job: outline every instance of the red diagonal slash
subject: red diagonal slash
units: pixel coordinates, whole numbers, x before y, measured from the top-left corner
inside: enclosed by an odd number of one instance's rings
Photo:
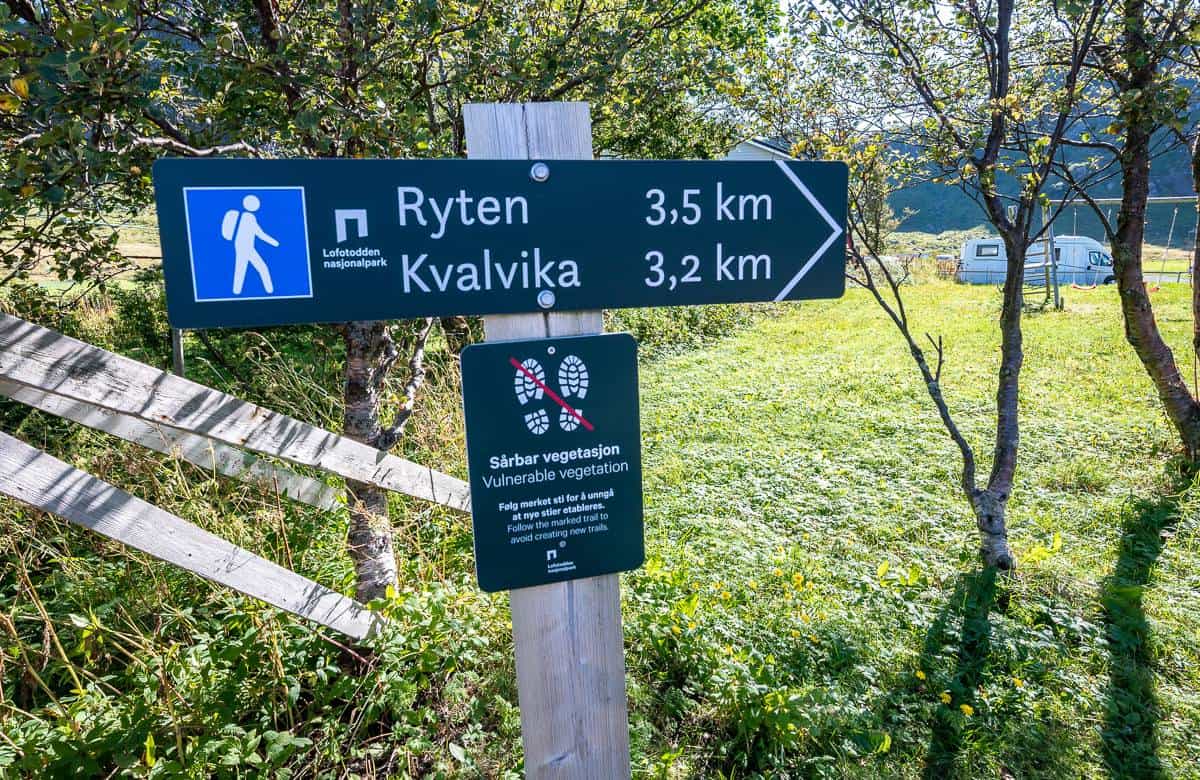
[[[577,411],[541,381],[537,377],[518,361],[514,357],[509,358],[510,363],[527,377],[548,396],[582,424],[584,428],[590,432],[594,431],[594,426]]]

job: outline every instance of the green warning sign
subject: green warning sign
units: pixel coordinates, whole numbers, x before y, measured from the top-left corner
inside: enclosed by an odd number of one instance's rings
[[[477,573],[481,589],[489,592],[563,581],[638,568],[644,558],[636,341],[628,334],[597,335],[476,344],[462,353],[463,390]]]

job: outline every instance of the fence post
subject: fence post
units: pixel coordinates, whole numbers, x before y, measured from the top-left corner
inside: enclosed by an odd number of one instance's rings
[[[1043,205],[1042,212],[1042,221],[1046,231],[1047,259],[1050,264],[1050,270],[1053,276],[1052,285],[1054,306],[1056,310],[1063,310],[1063,304],[1058,273],[1058,266],[1055,251],[1055,233],[1053,220],[1049,218],[1049,207]]]
[[[185,377],[185,368],[183,344],[183,329],[171,328],[172,364],[174,374],[180,377]]]
[[[510,591],[526,779],[579,778],[614,780],[631,777],[619,584],[618,576],[613,574]],[[463,108],[468,157],[490,159],[528,159],[548,162],[553,177],[553,160],[592,158],[590,116],[587,103],[533,103],[525,104],[469,104]],[[602,311],[484,316],[485,334],[487,341],[596,333],[603,331]]]

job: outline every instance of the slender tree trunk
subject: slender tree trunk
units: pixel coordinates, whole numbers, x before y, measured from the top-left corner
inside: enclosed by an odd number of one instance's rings
[[[397,350],[386,323],[381,321],[357,321],[346,324],[343,332],[346,349],[343,432],[350,438],[385,450],[395,443],[393,437],[385,442],[380,417],[383,384],[397,357]],[[347,548],[356,570],[356,596],[363,602],[385,596],[387,587],[398,583],[397,571],[386,490],[347,479],[350,514]],[[365,49],[353,0],[338,0],[338,34],[340,49],[338,80],[345,105],[354,107],[360,103],[359,72]],[[360,155],[365,149],[361,138],[351,135],[340,150],[334,147],[334,154],[351,157]]]
[[[382,431],[380,420],[380,396],[384,377],[395,359],[395,346],[385,323],[380,321],[348,322],[343,331],[346,350],[344,401],[344,433],[353,439],[377,447]],[[347,479],[350,515],[348,550],[357,574],[356,597],[365,602],[384,595],[388,585],[397,585],[397,568],[394,554],[386,490]]]
[[[1190,391],[1171,350],[1162,337],[1155,319],[1151,300],[1144,281],[1142,257],[1150,179],[1151,132],[1155,124],[1139,101],[1128,101],[1121,113],[1126,125],[1125,141],[1121,156],[1123,194],[1112,245],[1115,277],[1118,285],[1126,337],[1154,384],[1164,410],[1177,431],[1189,459],[1196,460],[1200,455],[1200,408]],[[1148,90],[1155,75],[1154,65],[1147,65],[1133,71],[1126,86],[1130,90]]]
[[[1197,275],[1200,271],[1200,128],[1198,126],[1191,150],[1192,156],[1192,170],[1193,189],[1197,197],[1197,223],[1194,235],[1194,241],[1193,256],[1191,265],[1193,324],[1193,349],[1197,360],[1200,360],[1200,284],[1197,280]]]
[[[380,393],[383,381],[395,358],[395,348],[384,322],[360,321],[346,324],[341,330],[346,348],[343,431],[348,438],[376,447],[382,433],[380,423]],[[356,571],[356,596],[361,602],[384,596],[388,584],[397,584],[397,573],[385,490],[347,479],[350,516],[347,547]],[[286,28],[280,22],[278,0],[254,0],[263,44],[271,56],[271,69],[286,100],[288,117],[294,120],[303,101],[288,61],[279,54]],[[339,36],[342,47],[342,59],[338,74],[344,100],[349,104],[357,97],[359,45],[353,20],[353,9],[349,0],[339,0]],[[321,145],[309,130],[301,135],[304,150],[310,155],[337,154],[336,145]],[[361,141],[353,136],[343,151],[350,156],[361,151]]]
[[[1014,236],[1007,233],[1003,236],[1008,260],[1000,320],[1001,354],[997,390],[997,422],[992,466],[986,488],[973,490],[968,496],[975,514],[980,537],[981,555],[986,565],[1007,571],[1016,567],[1016,561],[1007,540],[1006,511],[1014,480],[1019,444],[1019,379],[1023,361],[1023,336],[1021,326],[1025,246]]]

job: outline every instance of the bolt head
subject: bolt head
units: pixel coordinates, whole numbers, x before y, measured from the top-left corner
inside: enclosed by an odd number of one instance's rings
[[[543,182],[549,179],[550,171],[548,165],[543,162],[538,162],[533,164],[530,170],[530,178],[536,182]]]
[[[548,309],[553,307],[556,301],[556,297],[553,291],[549,290],[541,290],[537,296],[537,302],[540,307],[544,309]]]

